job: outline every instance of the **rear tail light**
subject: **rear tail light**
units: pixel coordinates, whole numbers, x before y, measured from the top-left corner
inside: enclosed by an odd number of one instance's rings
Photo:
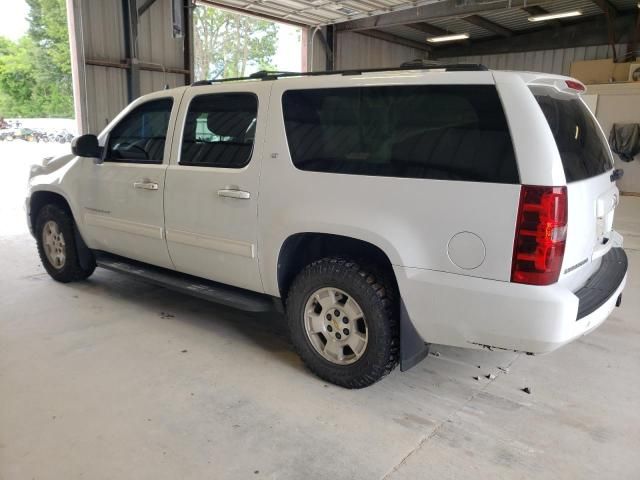
[[[547,285],[557,282],[560,273],[565,249],[567,229],[567,192],[566,187],[550,187],[522,185],[517,219],[511,277],[512,282],[534,285]]]

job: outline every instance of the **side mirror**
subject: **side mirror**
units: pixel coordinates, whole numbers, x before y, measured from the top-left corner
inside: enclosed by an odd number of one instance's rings
[[[99,147],[98,140],[96,136],[92,134],[87,134],[80,136],[73,139],[71,144],[71,148],[73,155],[84,157],[101,157],[101,148]]]

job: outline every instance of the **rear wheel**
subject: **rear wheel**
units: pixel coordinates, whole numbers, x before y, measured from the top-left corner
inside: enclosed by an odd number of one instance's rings
[[[68,213],[56,205],[45,205],[38,213],[36,220],[35,231],[39,255],[43,265],[49,274],[54,280],[65,283],[73,281],[84,280],[92,274],[96,266],[93,259],[87,268],[83,268],[80,264],[75,242],[74,221]]]
[[[392,285],[387,285],[381,277],[371,273],[376,269],[363,267],[348,259],[326,258],[308,265],[295,279],[290,289],[287,301],[287,315],[292,341],[297,351],[310,370],[329,382],[348,388],[361,388],[372,384],[392,371],[398,360],[398,326],[396,308],[390,299],[394,298]]]

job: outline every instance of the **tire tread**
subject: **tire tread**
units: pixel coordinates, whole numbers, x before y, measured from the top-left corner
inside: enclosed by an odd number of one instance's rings
[[[80,264],[77,252],[77,248],[75,238],[75,223],[71,215],[63,209],[56,205],[48,204],[42,207],[38,212],[36,219],[36,225],[35,232],[39,257],[48,274],[55,280],[62,283],[66,283],[83,280],[89,277],[94,271],[96,266],[93,261],[88,269],[83,268]],[[57,222],[64,236],[65,243],[67,247],[65,266],[59,270],[50,265],[49,261],[44,251],[44,247],[42,241],[42,230],[45,223],[51,219]]]
[[[332,383],[348,388],[364,388],[378,381],[391,372],[398,363],[399,353],[399,325],[397,311],[397,306],[393,300],[395,296],[395,286],[386,281],[375,266],[364,266],[349,258],[337,257],[326,257],[310,263],[296,277],[288,293],[286,302],[288,322],[294,348],[307,367],[318,376]],[[381,311],[384,318],[385,328],[378,331],[383,337],[381,342],[387,346],[381,351],[366,352],[376,356],[366,369],[357,375],[343,376],[327,374],[333,369],[322,368],[322,362],[327,363],[308,345],[299,341],[297,333],[300,329],[300,320],[297,316],[301,302],[306,302],[306,292],[316,279],[339,274],[345,281],[357,286],[362,285],[362,291],[367,297],[366,302]],[[353,365],[360,363],[361,359]]]

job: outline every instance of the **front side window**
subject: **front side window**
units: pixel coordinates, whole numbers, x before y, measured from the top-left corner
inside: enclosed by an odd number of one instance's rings
[[[163,163],[167,132],[173,101],[171,97],[147,102],[137,107],[115,126],[110,133],[107,146],[105,161],[139,163]]]
[[[495,87],[491,85],[417,85],[413,86],[396,86],[295,90],[285,92],[282,99],[286,134],[293,163],[298,169],[322,172],[379,176],[438,179],[517,184],[519,180],[513,146],[504,112]]]
[[[226,93],[222,94],[201,95],[194,98],[190,104],[186,119],[181,150],[180,164],[185,165],[226,168],[242,168],[249,163],[253,149],[255,134],[258,103],[256,95],[249,93]]]
[[[593,116],[583,102],[574,95],[568,95],[555,92],[551,88],[539,87],[532,90],[553,134],[561,159],[567,182],[579,181],[605,173],[613,167],[606,139],[602,134]]]

